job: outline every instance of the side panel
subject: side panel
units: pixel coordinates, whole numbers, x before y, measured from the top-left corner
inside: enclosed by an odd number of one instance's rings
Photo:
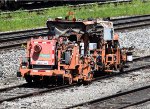
[[[53,40],[34,40],[30,43],[32,44],[30,56],[31,64],[34,65],[32,64],[37,65],[55,65],[55,46],[56,42]]]

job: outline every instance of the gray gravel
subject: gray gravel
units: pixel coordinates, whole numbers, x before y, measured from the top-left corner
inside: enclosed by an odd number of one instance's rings
[[[0,80],[0,89],[12,86],[14,86],[26,83],[27,82],[23,79],[25,78],[19,78],[13,77],[11,78],[4,78]]]
[[[135,50],[134,55],[139,56],[143,56],[150,55],[150,40],[149,42],[150,38],[150,27],[146,29],[139,29],[132,31],[128,31],[121,33],[119,33],[120,39],[119,38],[120,44],[122,47],[128,47],[133,46],[135,47],[134,52]]]
[[[14,49],[2,50],[0,52],[0,64],[1,62],[0,67],[0,88],[2,88],[10,86],[18,85],[26,82],[25,81],[23,78],[16,78],[16,75],[19,68],[19,57],[20,57],[24,56],[25,52],[26,51],[22,48],[12,48]]]
[[[3,78],[12,76],[12,77],[16,76],[17,70],[18,72],[19,64],[19,58],[25,55],[25,51],[24,48],[12,48],[14,49],[9,50],[11,49],[7,50],[1,50],[0,53],[0,61],[1,65],[0,63],[1,66],[0,73]]]

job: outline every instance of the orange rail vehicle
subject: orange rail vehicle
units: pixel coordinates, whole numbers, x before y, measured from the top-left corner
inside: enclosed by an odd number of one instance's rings
[[[17,75],[23,76],[28,83],[34,82],[38,82],[43,80],[47,82],[53,81],[54,83],[63,84],[72,84],[72,82],[89,82],[93,79],[93,75],[95,71],[111,72],[118,71],[118,70],[122,71],[125,64],[127,60],[132,61],[132,55],[127,55],[129,50],[125,49],[121,49],[119,43],[117,34],[114,34],[114,31],[112,22],[97,20],[86,20],[78,21],[74,18],[72,22],[67,19],[63,20],[62,18],[58,18],[54,20],[47,20],[47,26],[49,29],[49,36],[45,39],[40,37],[37,39],[31,39],[27,44],[27,55],[21,59],[20,68],[20,73]]]

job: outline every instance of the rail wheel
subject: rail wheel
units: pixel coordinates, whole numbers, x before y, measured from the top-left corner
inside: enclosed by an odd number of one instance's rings
[[[40,82],[40,77],[36,76],[32,78],[34,82]]]
[[[119,67],[119,71],[122,72],[124,72],[124,66],[123,62],[122,62]]]
[[[87,76],[87,78],[84,82],[83,84],[88,85],[86,84],[90,84],[93,78],[93,72],[89,72]]]
[[[70,73],[68,77],[65,77],[65,83],[70,85],[71,83],[72,85],[73,79],[71,74]]]
[[[88,81],[91,82],[93,78],[93,72],[89,72],[88,75]]]
[[[32,83],[32,77],[29,75],[25,75],[25,79],[27,83]]]
[[[91,82],[93,78],[93,72],[91,73],[90,71],[89,78],[90,83]]]
[[[57,77],[56,76],[52,76],[54,77],[51,77],[51,79],[50,83],[54,86],[56,86],[57,81]]]
[[[63,85],[64,83],[64,78],[61,74],[61,76],[57,76],[57,85]]]

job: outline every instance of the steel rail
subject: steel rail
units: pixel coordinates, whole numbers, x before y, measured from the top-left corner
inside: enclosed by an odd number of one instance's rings
[[[99,103],[103,104],[101,103],[106,103],[106,106],[108,102],[109,103],[108,101],[112,101],[112,102],[116,100],[113,100],[118,98],[116,97],[120,97],[131,94],[141,91],[146,90],[146,89],[150,90],[150,85],[148,85],[146,86],[134,89],[127,91],[122,92],[111,95],[101,98],[97,99],[82,103],[72,106],[67,107],[64,109],[76,108],[74,107],[78,108],[76,107],[80,108],[78,107],[83,106],[96,105],[96,107]],[[145,99],[137,102],[131,103],[130,102],[128,106],[128,103],[126,106],[122,106],[118,108],[115,107],[115,109],[121,109],[131,106],[146,102],[150,100],[150,98],[147,98],[149,99]]]
[[[146,17],[144,18],[149,17],[150,17],[150,15],[148,14],[144,15],[140,15],[132,16],[121,17],[115,18],[107,18],[111,20],[109,21],[114,21],[112,22],[117,21],[127,20],[140,18]]]
[[[0,46],[1,51],[3,49],[10,49],[18,47],[21,48],[22,45],[26,45],[28,43],[17,43],[19,44],[8,45],[4,46]]]
[[[150,59],[150,55],[145,56],[136,58],[133,59],[134,62],[141,61],[145,60]]]
[[[121,1],[109,1],[103,2],[89,3],[83,4],[73,5],[69,5],[69,7],[75,7],[79,8],[80,7],[84,7],[98,4],[98,5],[111,4],[125,3],[131,3],[133,1],[131,0],[123,0]]]
[[[23,87],[28,84],[26,83],[24,84],[22,84],[9,87],[3,88],[0,89],[0,92],[2,92],[14,89],[14,88],[18,88]]]
[[[146,102],[150,101],[150,98],[143,100],[138,102],[132,103],[128,105],[124,106],[120,108],[117,109],[122,109],[126,108],[137,105],[142,104]]]
[[[1,37],[5,35],[11,35],[16,34],[14,35],[19,34],[29,34],[34,32],[38,32],[39,33],[41,31],[45,31],[49,30],[45,27],[41,27],[43,28],[31,29],[23,30],[15,31],[5,32],[1,32],[0,35]]]
[[[40,95],[44,93],[51,92],[52,91],[59,90],[72,87],[76,85],[77,84],[73,84],[71,85],[67,85],[55,87],[48,89],[50,88],[43,90],[45,89],[42,90],[29,93],[17,96],[3,99],[0,100],[0,104],[1,103],[5,101],[10,101],[20,98],[25,98],[33,96]]]

